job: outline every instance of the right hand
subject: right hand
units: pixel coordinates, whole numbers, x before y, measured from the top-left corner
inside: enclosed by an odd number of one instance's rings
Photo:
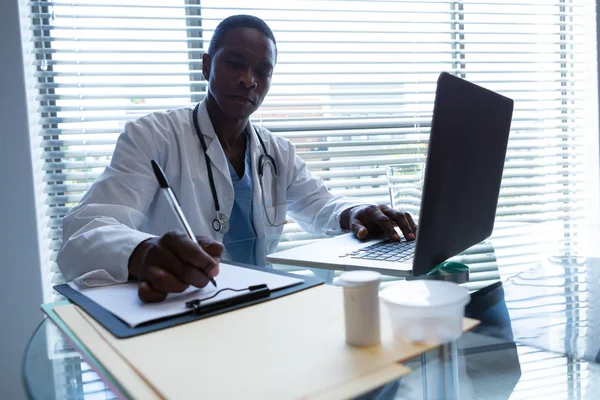
[[[209,277],[214,277],[218,274],[220,258],[223,250],[222,244],[206,237],[200,236],[196,237],[197,243],[189,239],[187,235],[177,232],[168,232],[161,237],[148,239],[137,246],[130,258],[128,267],[130,276],[138,280],[139,284],[138,294],[140,299],[145,302],[159,302],[164,300],[169,293],[180,293],[187,289],[190,285],[201,288],[209,283]]]

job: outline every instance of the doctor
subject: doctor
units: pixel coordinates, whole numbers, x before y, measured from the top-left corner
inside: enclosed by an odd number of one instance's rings
[[[248,118],[258,109],[269,89],[277,57],[276,41],[271,30],[261,19],[246,15],[236,15],[223,20],[215,30],[207,53],[203,55],[203,75],[208,83],[206,99],[195,106],[154,113],[128,122],[118,140],[111,162],[78,204],[63,219],[64,244],[60,250],[57,262],[65,278],[86,287],[135,280],[139,281],[139,296],[143,301],[154,302],[164,300],[168,293],[181,292],[189,286],[203,287],[208,283],[207,275],[216,276],[224,244],[235,240],[278,235],[282,233],[287,213],[307,231],[335,233],[351,229],[361,240],[371,231],[383,231],[395,240],[399,238],[393,227],[398,225],[406,238],[415,239],[416,226],[409,214],[393,210],[388,207],[363,204],[329,192],[322,180],[312,175],[289,141],[251,123]],[[199,237],[197,244],[185,236],[164,197],[158,195],[158,185],[150,163],[153,158],[162,166],[192,228]]]

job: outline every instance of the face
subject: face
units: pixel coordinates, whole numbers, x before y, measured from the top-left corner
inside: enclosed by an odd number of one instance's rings
[[[276,59],[276,50],[273,42],[258,30],[250,28],[233,28],[226,33],[222,44],[212,57],[207,54],[203,54],[203,74],[208,83],[209,101],[214,99],[225,116],[234,119],[248,118],[260,106],[270,87],[272,75]]]

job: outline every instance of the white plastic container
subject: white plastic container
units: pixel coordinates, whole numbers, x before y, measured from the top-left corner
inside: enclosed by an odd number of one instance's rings
[[[353,271],[343,273],[334,283],[344,288],[344,295],[345,337],[348,344],[354,346],[372,346],[380,343],[380,319],[378,289],[381,279],[381,274],[374,271]]]
[[[387,288],[380,292],[380,298],[387,307],[394,336],[399,339],[408,342],[422,342],[426,341],[447,342],[457,339],[462,333],[462,325],[465,307],[471,299],[468,290],[452,282],[429,280],[416,280],[412,281],[402,281]]]

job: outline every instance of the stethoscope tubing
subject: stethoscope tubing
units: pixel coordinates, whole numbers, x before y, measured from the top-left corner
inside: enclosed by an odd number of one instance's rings
[[[195,131],[200,141],[206,161],[208,178],[215,207],[216,216],[212,222],[212,226],[215,231],[226,233],[229,229],[229,222],[226,216],[220,212],[220,205],[216,189],[210,158],[208,155],[208,149],[199,126],[198,115],[200,103],[198,103],[193,110],[193,120]],[[258,158],[258,169],[257,171],[261,188],[262,203],[267,221],[269,226],[276,227],[284,225],[286,221],[281,224],[275,224],[276,221],[272,221],[268,215],[264,198],[263,177],[265,164],[271,164],[273,176],[277,176],[278,173],[275,159],[268,153],[264,142],[260,135],[256,132],[258,139],[263,150],[263,154]]]

